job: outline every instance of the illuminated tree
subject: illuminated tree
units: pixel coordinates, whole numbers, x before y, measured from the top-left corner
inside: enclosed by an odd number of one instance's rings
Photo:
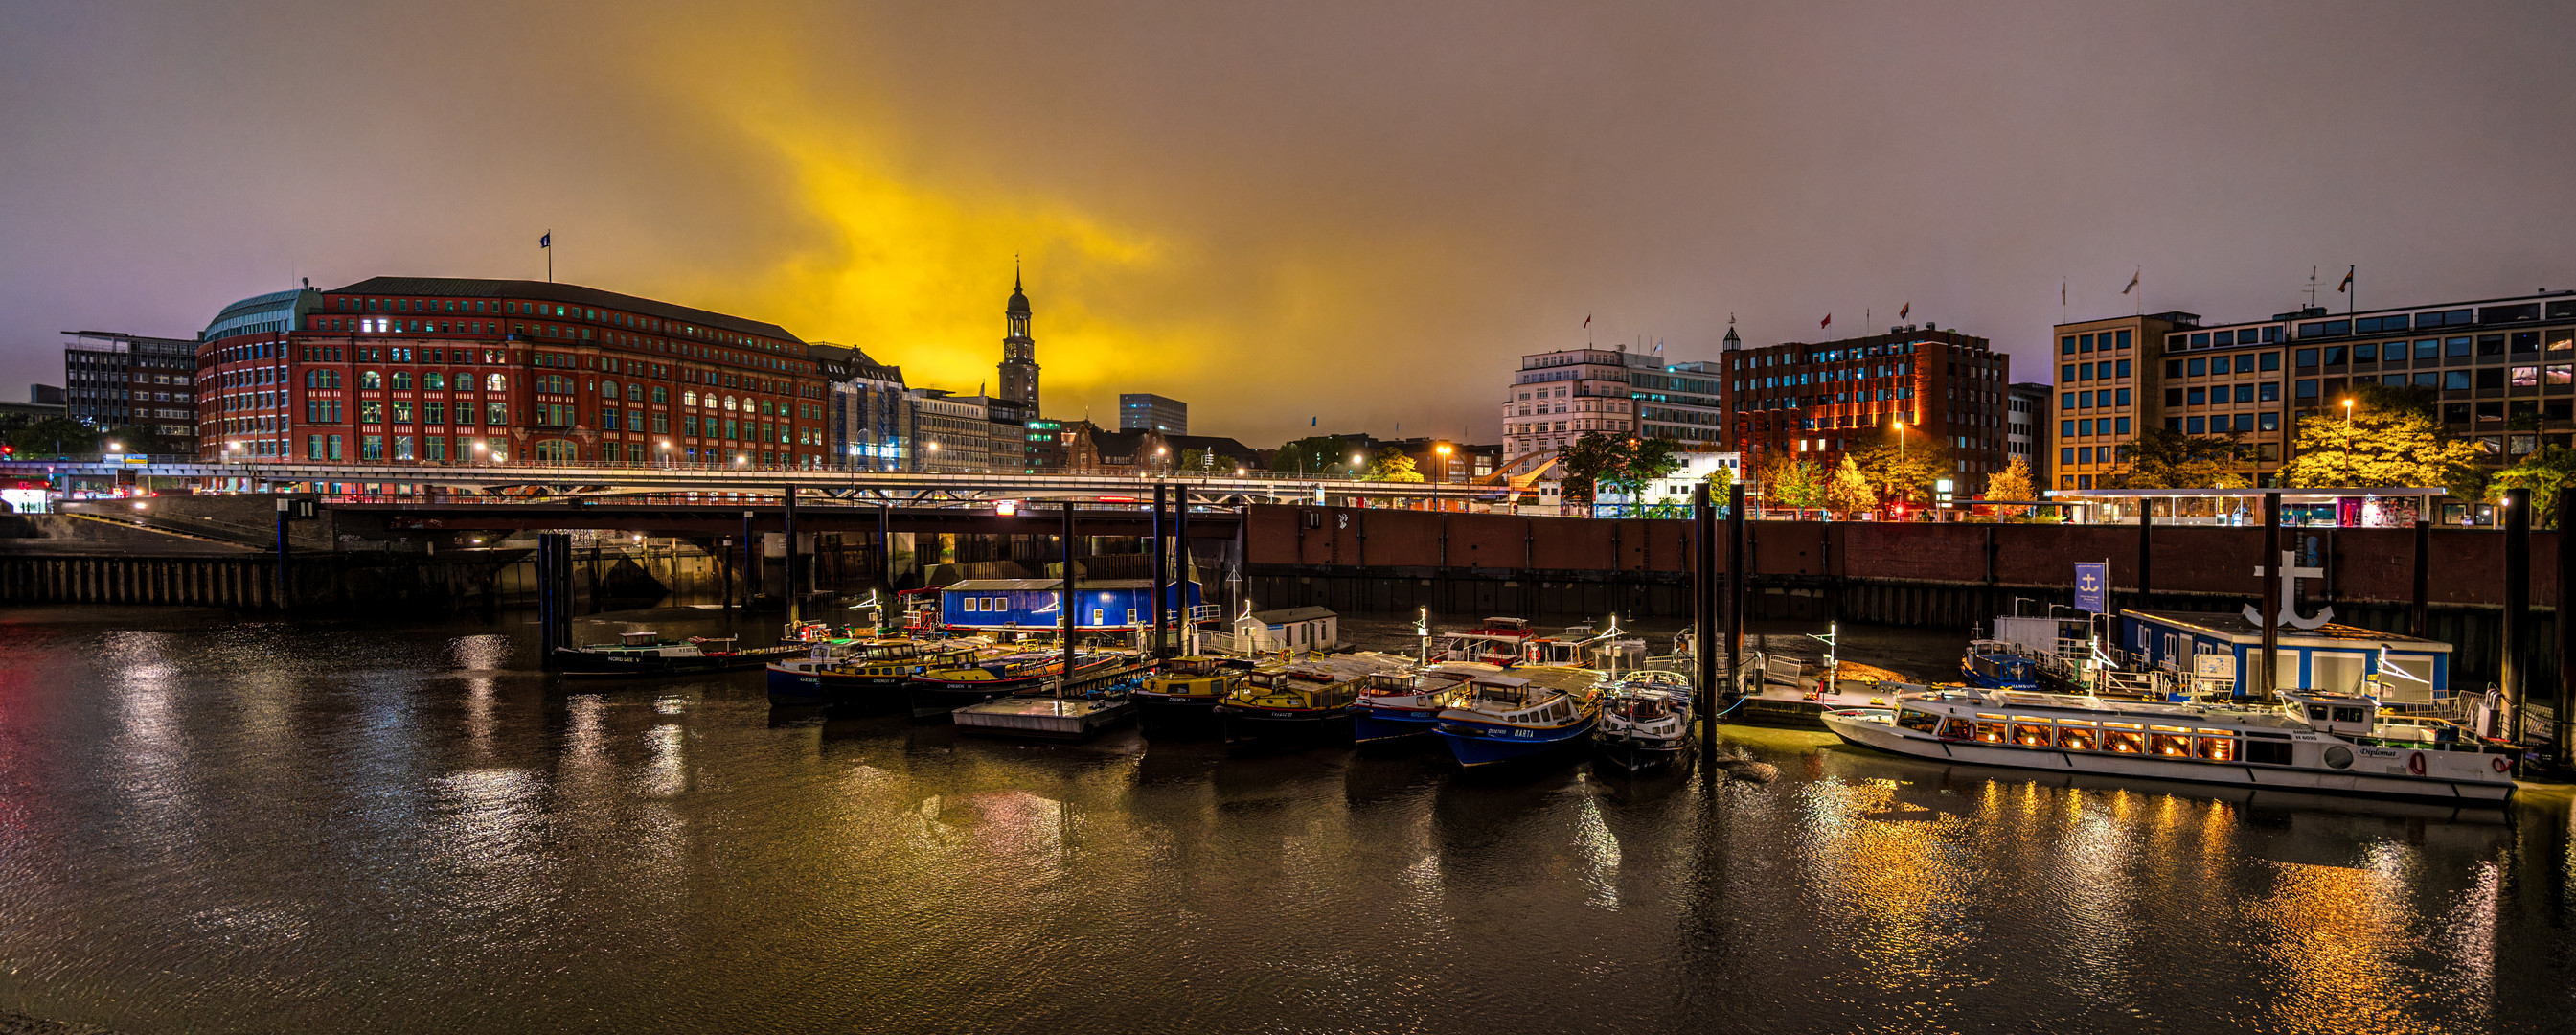
[[[1848,521],[1859,513],[1871,509],[1877,504],[1876,494],[1860,471],[1854,458],[1847,454],[1842,459],[1831,480],[1824,490],[1823,506]]]
[[[2292,462],[2283,471],[2288,486],[2305,487],[2456,486],[2469,490],[2459,494],[2476,499],[2481,479],[2478,464],[2480,453],[2474,442],[2445,436],[2425,393],[2364,384],[2355,391],[2349,417],[2343,412],[2318,412],[2299,421]]]
[[[2487,485],[2487,497],[2490,501],[2501,500],[2506,489],[2519,487],[2531,490],[2532,521],[2533,527],[2554,527],[2558,518],[2555,509],[2561,490],[2576,484],[2576,449],[2557,446],[2545,446],[2525,457],[2516,464],[2495,473]]]
[[[2024,457],[2016,456],[2008,464],[2005,470],[1988,478],[1985,495],[1989,499],[2024,500],[2036,498],[2028,462]],[[2017,517],[2027,512],[2029,508],[2016,506],[1997,507],[1998,516]]]
[[[1419,483],[1426,480],[1418,471],[1414,460],[1400,449],[1393,447],[1386,447],[1381,450],[1362,480],[1385,482],[1402,482]]]

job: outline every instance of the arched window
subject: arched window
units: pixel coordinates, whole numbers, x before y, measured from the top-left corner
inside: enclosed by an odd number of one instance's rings
[[[619,397],[619,388],[618,383],[611,380],[604,380],[600,382],[601,397],[614,400]]]
[[[626,391],[626,398],[631,401],[644,401],[644,386],[639,383],[628,383]]]
[[[380,389],[382,385],[381,375],[377,370],[360,371],[360,377],[359,388],[364,389]]]
[[[485,390],[492,392],[501,392],[506,390],[506,380],[505,375],[498,373],[486,374],[485,383]]]
[[[539,463],[558,465],[571,465],[577,461],[578,453],[574,443],[564,439],[550,439],[540,441],[535,444],[536,458]]]
[[[695,408],[698,402],[698,398],[697,394],[692,390],[683,392],[683,406]]]
[[[432,371],[422,374],[422,388],[426,390],[437,391],[446,389],[445,378],[442,372]]]
[[[724,400],[724,406],[726,410],[733,411],[737,409],[737,401],[735,397],[727,396]]]
[[[396,390],[408,390],[412,388],[412,375],[406,371],[396,371],[391,374],[391,387]]]

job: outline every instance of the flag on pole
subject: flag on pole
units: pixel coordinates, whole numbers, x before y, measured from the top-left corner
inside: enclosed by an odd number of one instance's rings
[[[1831,322],[1832,316],[1828,312],[1820,323],[1820,328],[1829,327]]]
[[[550,242],[551,236],[550,231],[541,235],[540,244],[540,248],[550,248]]]
[[[1901,306],[1899,316],[1900,320],[1905,319],[1910,312],[1910,300]]]
[[[2347,274],[2338,285],[2338,293],[2345,293],[2352,285],[2354,281],[2354,274],[2357,269],[2357,265],[2348,267]]]
[[[2139,285],[2142,272],[2142,267],[2133,274],[2132,280],[2126,285],[2121,293],[2125,296],[2131,293],[2131,291]]]
[[[2067,287],[2065,279],[2061,279],[2061,304],[2064,305],[2067,303]]]
[[[1588,313],[1583,325],[1587,329],[1592,321],[1592,315]]]
[[[1310,417],[1310,428],[1319,426],[1319,416]]]

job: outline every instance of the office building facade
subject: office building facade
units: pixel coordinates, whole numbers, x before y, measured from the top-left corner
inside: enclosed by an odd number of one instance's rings
[[[985,397],[957,397],[944,390],[915,388],[906,392],[915,442],[912,470],[929,473],[987,473],[993,470],[993,427],[986,407],[975,401]]]
[[[910,407],[901,369],[875,361],[860,349],[815,342],[811,347],[818,371],[827,384],[827,458],[847,470],[909,471],[911,450]]]
[[[1905,325],[1883,334],[1819,343],[1790,343],[1738,351],[1727,357],[1726,384],[1733,421],[1733,445],[1754,475],[1783,458],[1837,465],[1843,453],[1892,431],[1948,448],[1963,494],[1980,491],[1985,476],[2004,469],[2010,356],[1990,349],[1987,339],[1949,330]]]
[[[2046,383],[2022,382],[2009,384],[2005,440],[2006,466],[2016,456],[2024,460],[2030,472],[2031,486],[2035,492],[2053,485],[2051,474],[2054,388]]]
[[[130,426],[145,429],[162,438],[164,446],[182,456],[194,455],[197,449],[198,413],[195,341],[95,331],[66,332],[64,405],[67,416],[102,429]]]
[[[1585,348],[1524,355],[1503,403],[1503,466],[1517,473],[1534,468],[1589,433],[1672,439],[1691,451],[1721,450],[1726,434],[1722,361],[1666,362],[1660,355],[1615,349]],[[1741,340],[1730,327],[1722,348],[1731,351]]]
[[[2154,426],[2193,436],[2231,437],[2252,447],[2254,458],[2240,469],[2250,480],[2267,485],[2291,456],[2301,415],[2340,413],[2341,401],[2363,382],[2420,389],[2430,396],[2446,432],[2475,440],[2492,463],[2508,463],[2542,446],[2576,442],[2576,292],[2561,291],[2340,313],[2312,306],[2246,322],[2206,323],[2192,313],[2171,313],[2058,326],[2060,429],[2058,488],[2093,488],[2120,469],[2127,443]],[[2134,349],[2112,341],[2113,383],[2103,381],[2102,335],[2112,330],[2133,332]],[[2102,405],[2106,388],[2119,390],[2108,409]]]
[[[1119,397],[1119,431],[1156,431],[1166,435],[1188,435],[1188,408],[1184,402],[1157,395],[1142,393],[1122,393]]]

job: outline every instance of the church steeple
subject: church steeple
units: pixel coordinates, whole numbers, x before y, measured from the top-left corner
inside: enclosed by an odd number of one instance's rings
[[[1040,369],[1034,358],[1034,342],[1030,332],[1031,306],[1024,292],[1021,275],[1015,262],[1014,289],[1006,304],[1006,336],[1003,342],[1002,361],[998,364],[1000,397],[1022,402],[1027,405],[1031,416],[1038,415]]]

